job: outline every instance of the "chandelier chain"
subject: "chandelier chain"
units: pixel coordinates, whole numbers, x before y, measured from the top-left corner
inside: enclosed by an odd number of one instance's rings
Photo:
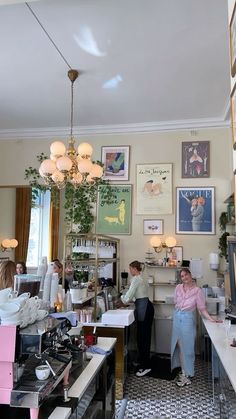
[[[73,107],[74,101],[74,83],[72,80],[71,85],[71,113],[70,130],[70,135],[72,139],[73,136],[73,125],[74,111]]]
[[[59,49],[58,47],[49,34],[44,27],[35,13],[31,7],[26,1],[25,4],[28,8],[36,20],[43,30],[46,35],[57,51],[66,64],[69,68],[70,69],[72,68],[62,53]]]

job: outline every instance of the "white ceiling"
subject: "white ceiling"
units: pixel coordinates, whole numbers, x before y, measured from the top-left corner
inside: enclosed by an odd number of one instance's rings
[[[41,0],[28,3],[71,67],[82,71],[82,75],[75,83],[75,123],[80,133],[137,131],[207,126],[220,126],[226,124],[230,90],[227,9],[227,2],[223,0]],[[68,66],[51,43],[25,4],[15,0],[15,4],[1,5],[0,10],[0,138],[11,138],[36,135],[43,136],[68,133],[70,102],[70,83],[67,77]],[[1,0],[1,4],[14,2]]]

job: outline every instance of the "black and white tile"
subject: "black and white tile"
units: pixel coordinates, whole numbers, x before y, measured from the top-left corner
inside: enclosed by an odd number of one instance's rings
[[[126,405],[125,413],[121,416],[119,413],[122,401],[116,403],[116,418],[119,419],[150,419],[182,419],[186,418],[191,419],[220,419],[220,410],[218,405],[213,402],[208,364],[200,360],[197,360],[196,367],[196,374],[191,385],[183,388],[178,388],[174,381],[168,381],[150,377],[144,377],[138,378],[133,374],[127,376],[126,389],[128,401]]]

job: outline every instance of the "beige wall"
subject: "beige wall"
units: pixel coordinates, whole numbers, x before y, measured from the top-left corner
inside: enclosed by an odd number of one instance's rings
[[[108,145],[130,145],[130,179],[128,183],[133,185],[132,234],[128,236],[119,236],[121,240],[121,269],[128,269],[128,263],[135,259],[144,260],[146,252],[149,248],[149,242],[150,236],[143,235],[143,219],[152,217],[136,215],[135,206],[135,169],[137,163],[162,163],[169,162],[173,163],[173,206],[175,211],[175,186],[216,186],[216,221],[222,211],[226,210],[226,205],[222,202],[231,194],[232,180],[232,148],[231,131],[227,128],[217,129],[204,129],[192,132],[188,131],[173,131],[154,133],[112,135],[96,136],[79,139],[88,141],[93,145],[94,149],[93,159],[101,159],[101,146]],[[36,155],[42,152],[49,155],[49,147],[51,140],[21,140],[17,141],[0,141],[0,185],[18,185],[27,183],[24,179],[24,169],[30,166],[37,167]],[[181,141],[210,140],[210,178],[204,179],[181,179]],[[216,273],[208,269],[208,257],[210,252],[218,250],[218,223],[216,223],[216,235],[176,235],[178,245],[183,246],[184,259],[195,258],[202,258],[204,267],[204,278],[198,283],[213,283],[216,279]],[[171,215],[160,215],[156,217],[164,220],[164,236],[175,234],[175,213]],[[62,256],[62,240],[60,240],[60,256]],[[61,226],[63,230],[63,218],[61,214]]]

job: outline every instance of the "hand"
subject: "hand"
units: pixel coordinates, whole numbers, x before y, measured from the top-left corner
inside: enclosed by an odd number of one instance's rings
[[[119,300],[115,303],[115,307],[118,308],[125,307],[126,305],[120,300]]]

